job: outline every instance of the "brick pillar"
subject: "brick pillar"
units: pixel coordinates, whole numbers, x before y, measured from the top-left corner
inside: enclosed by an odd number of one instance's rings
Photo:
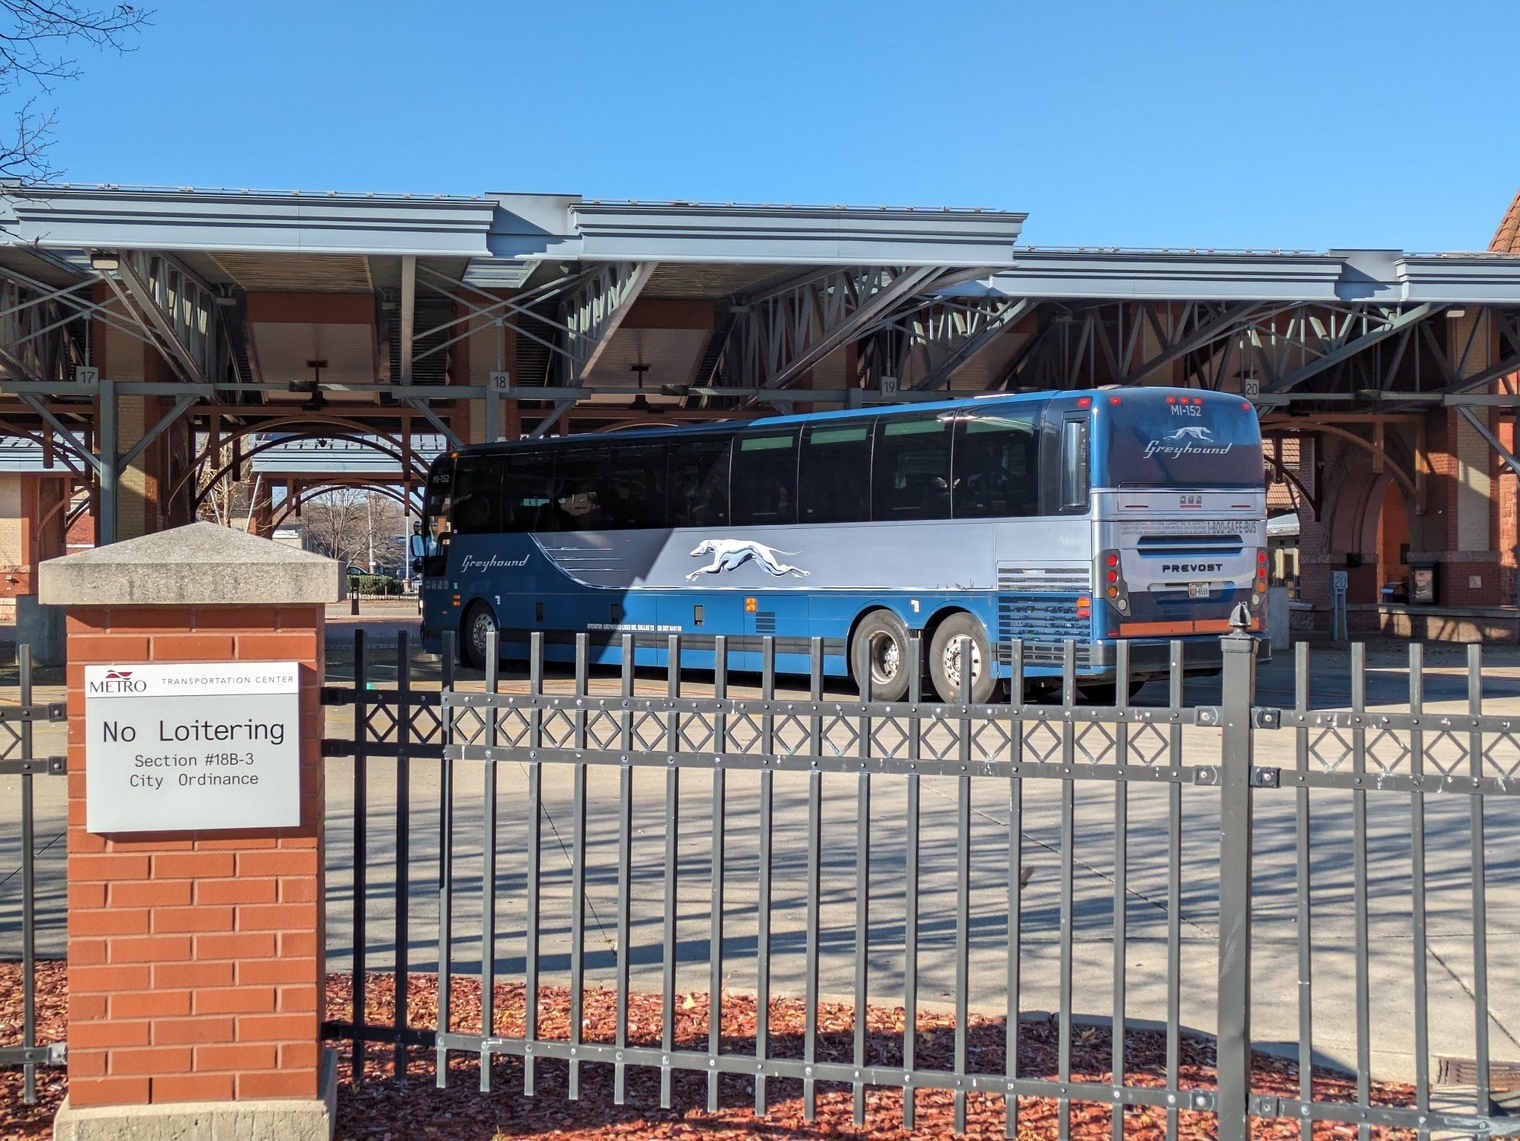
[[[211,524],[199,523],[42,564],[43,600],[67,605],[69,737],[68,844],[69,1098],[58,1118],[58,1136],[103,1137],[154,1121],[177,1137],[186,1115],[219,1117],[214,1135],[272,1135],[326,1138],[329,1118],[322,1097],[320,1031],[324,995],[322,686],[325,602],[337,599],[337,563]],[[299,664],[299,825],[285,828],[97,834],[87,830],[86,667],[187,663],[292,662]]]

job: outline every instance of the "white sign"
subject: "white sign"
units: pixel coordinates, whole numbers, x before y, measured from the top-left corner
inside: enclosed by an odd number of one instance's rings
[[[88,366],[75,366],[75,383],[81,387],[92,388],[99,388],[100,371],[98,367]]]
[[[498,392],[506,392],[510,390],[510,374],[506,372],[502,372],[498,371],[489,373],[489,385],[492,390]]]
[[[1260,395],[1260,380],[1257,378],[1246,378],[1242,380],[1242,395],[1249,399],[1257,399]]]
[[[293,827],[300,824],[299,668],[297,662],[91,665],[85,669],[86,829],[94,833]]]

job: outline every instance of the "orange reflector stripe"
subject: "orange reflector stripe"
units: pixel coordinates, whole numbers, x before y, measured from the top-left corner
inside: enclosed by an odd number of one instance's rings
[[[1212,619],[1208,620],[1189,620],[1165,622],[1121,622],[1119,628],[1122,637],[1168,636],[1214,633],[1227,634],[1232,630],[1228,619]],[[1253,619],[1251,629],[1259,629],[1259,619]]]
[[[1175,621],[1171,622],[1120,622],[1120,636],[1132,637],[1177,635],[1193,633],[1195,623],[1191,621]]]

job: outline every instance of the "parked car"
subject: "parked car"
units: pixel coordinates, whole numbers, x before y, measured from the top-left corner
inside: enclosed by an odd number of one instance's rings
[[[1383,585],[1380,591],[1380,600],[1385,603],[1398,603],[1407,604],[1409,600],[1408,582],[1396,581]]]

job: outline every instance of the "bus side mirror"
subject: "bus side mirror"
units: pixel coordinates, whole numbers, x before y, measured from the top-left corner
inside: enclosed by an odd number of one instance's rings
[[[425,555],[425,544],[424,537],[420,534],[413,534],[410,538],[410,553],[413,560],[416,561],[422,559]]]

